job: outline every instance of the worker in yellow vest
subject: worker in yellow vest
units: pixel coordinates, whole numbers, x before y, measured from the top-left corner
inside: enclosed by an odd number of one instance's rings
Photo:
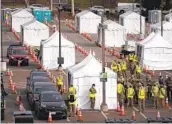
[[[132,84],[129,84],[129,87],[127,89],[127,100],[128,98],[127,102],[128,101],[127,106],[128,108],[130,104],[132,108],[133,106],[133,98],[135,94],[135,92],[133,88]]]
[[[120,76],[122,75],[122,70],[120,62],[118,62],[117,67],[117,75]]]
[[[63,91],[62,87],[63,85],[63,77],[61,73],[59,73],[56,79],[56,84],[58,88],[58,91],[62,93]]]
[[[95,88],[95,84],[92,84],[92,86],[89,90],[89,94],[91,105],[91,109],[95,110],[94,109],[95,105],[95,100],[96,94],[97,92]]]
[[[156,108],[157,110],[158,106],[158,100],[159,92],[159,88],[156,82],[155,82],[153,87],[152,88],[152,94],[154,106],[154,108]]]
[[[138,100],[139,104],[139,109],[142,113],[145,109],[145,99],[146,91],[144,86],[142,85],[144,84],[140,84],[139,93],[138,94],[138,98],[139,102]]]
[[[125,90],[123,84],[120,82],[118,82],[117,87],[117,98],[121,108],[122,106],[123,104],[124,106],[124,102]]]
[[[127,79],[127,72],[126,74],[127,69],[127,65],[125,61],[123,60],[121,63],[121,68],[123,76],[123,77]]]
[[[141,75],[142,69],[140,65],[139,66],[139,62],[136,63],[136,69],[135,67],[136,71],[136,75],[137,79],[141,79]]]
[[[130,55],[129,53],[129,61],[133,61],[134,57],[135,56],[131,53]]]
[[[137,57],[134,52],[133,57],[133,62],[137,62]]]
[[[8,23],[9,19],[8,21],[9,15],[7,12],[5,15],[5,22]]]
[[[165,88],[163,84],[161,84],[160,87],[159,93],[159,97],[161,104],[162,107],[164,107],[164,104],[166,96],[166,92]]]
[[[73,85],[72,83],[69,88],[69,92],[68,90],[69,94],[71,93],[76,94],[77,93],[76,89]]]
[[[114,60],[111,65],[111,69],[116,72],[117,72],[117,64],[115,60]]]
[[[74,117],[75,116],[75,112],[76,100],[76,95],[72,92],[71,91],[68,95],[69,109],[69,117],[73,116]]]

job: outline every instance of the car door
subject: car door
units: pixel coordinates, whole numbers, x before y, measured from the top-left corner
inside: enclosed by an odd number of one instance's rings
[[[32,104],[33,98],[33,92],[34,86],[32,85],[34,84],[30,85],[30,91],[28,93],[28,98],[29,104]]]

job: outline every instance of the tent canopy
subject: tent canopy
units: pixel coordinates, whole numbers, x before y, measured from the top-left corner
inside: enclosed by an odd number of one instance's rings
[[[125,13],[121,15],[120,14],[120,18],[134,19],[140,20],[140,14],[139,16],[139,14],[132,11],[129,11]],[[143,16],[141,16],[142,18],[146,18]]]
[[[153,33],[151,34],[146,38],[148,39],[146,42],[146,40],[140,43],[142,46],[143,44],[145,48],[154,48],[152,47],[157,48],[172,48],[172,44],[166,40],[160,35],[158,33],[156,34]]]
[[[49,27],[44,24],[40,22],[35,19],[32,20],[22,25],[23,29],[26,30],[49,30]]]
[[[34,16],[29,12],[24,9],[21,9],[17,10],[11,13],[13,19],[14,17],[17,18],[29,18],[33,17],[34,19]]]
[[[57,31],[46,40],[42,42],[41,42],[43,46],[44,44],[44,47],[48,47],[59,46],[59,32]],[[61,41],[61,46],[68,47],[75,47],[75,45],[73,43],[62,36],[61,38],[62,42]]]
[[[172,23],[165,21],[163,21],[163,28],[164,32],[165,30],[169,31],[167,30],[172,30]],[[152,28],[156,29],[161,30],[161,22],[151,25],[151,29]]]
[[[76,13],[76,17],[89,18],[95,19],[98,18],[98,19],[102,18],[98,15],[88,10],[85,10],[81,12],[77,14]]]
[[[110,20],[106,20],[104,23],[106,26],[107,24],[107,30],[113,31],[118,30],[126,30],[123,26],[119,24],[114,21]]]

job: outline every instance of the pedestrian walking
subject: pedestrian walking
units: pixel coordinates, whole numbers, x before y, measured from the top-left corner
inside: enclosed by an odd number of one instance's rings
[[[144,86],[142,85],[144,84],[140,84],[139,92],[138,96],[139,102],[139,110],[142,112],[144,112],[145,108],[145,96],[146,92],[145,94],[146,91]]]
[[[92,110],[94,110],[95,104],[95,102],[96,98],[95,100],[96,94],[97,92],[95,88],[95,84],[92,84],[92,86],[89,90],[89,94],[91,105],[90,105]]]

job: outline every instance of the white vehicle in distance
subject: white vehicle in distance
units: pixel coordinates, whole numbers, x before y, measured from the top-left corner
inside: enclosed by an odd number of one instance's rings
[[[32,5],[28,6],[28,9],[34,10],[32,9],[38,9],[49,10],[49,7],[47,7],[41,4],[30,4]]]
[[[116,12],[120,14],[122,14],[128,11],[133,11],[137,13],[140,12],[140,7],[141,7],[139,3],[118,3],[118,6],[116,8]],[[143,7],[142,10],[145,10]]]
[[[89,10],[95,13],[100,12],[106,11],[104,12],[107,14],[111,13],[110,12],[110,9],[105,8],[102,6],[92,6],[94,7],[89,7]]]

